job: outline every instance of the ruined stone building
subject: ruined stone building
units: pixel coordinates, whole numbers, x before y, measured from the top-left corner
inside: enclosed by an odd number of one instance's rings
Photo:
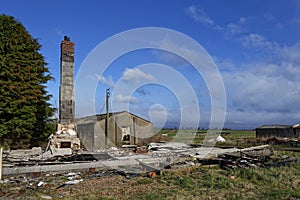
[[[153,131],[153,127],[151,122],[133,114],[126,111],[121,112],[109,113],[108,129],[108,134],[106,139],[105,136],[105,126],[106,114],[97,115],[79,118],[76,121],[78,133],[84,147],[94,149],[98,149],[107,146],[138,145],[142,145],[146,143],[148,138],[152,136]]]
[[[136,145],[141,145],[146,141],[142,138],[150,137],[152,133],[152,123],[144,119],[126,111],[85,117],[75,120],[75,110],[74,87],[74,42],[71,42],[69,37],[65,36],[63,41],[61,43],[61,54],[60,77],[59,108],[59,122],[56,134],[53,134],[50,143],[53,148],[70,148],[75,149],[79,148],[83,145],[86,149],[94,149],[103,148],[109,146]],[[108,111],[108,98],[106,103]]]

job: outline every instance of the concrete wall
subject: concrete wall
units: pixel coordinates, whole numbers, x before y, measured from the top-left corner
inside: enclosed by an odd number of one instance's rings
[[[77,132],[82,144],[82,148],[83,147],[90,149],[93,149],[94,147],[94,131],[95,123],[87,123],[85,124],[81,124],[77,126]]]
[[[83,120],[77,124],[77,130],[79,134],[80,139],[82,140],[82,144],[87,148],[92,149],[92,148],[96,149],[100,149],[106,146],[121,146],[124,144],[139,145],[143,145],[146,139],[152,136],[153,132],[153,128],[152,123],[141,118],[131,114],[127,112],[123,112],[114,115],[114,114],[110,116],[109,120],[108,133],[108,137],[106,145],[105,142],[105,119],[97,120],[93,122],[87,118]],[[126,142],[122,141],[122,128],[126,128],[129,127],[130,133],[130,141]],[[95,119],[95,117],[92,118]]]

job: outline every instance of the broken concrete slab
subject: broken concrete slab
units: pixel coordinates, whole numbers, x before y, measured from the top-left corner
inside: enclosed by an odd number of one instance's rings
[[[10,150],[3,152],[5,153],[12,157],[21,157],[30,156],[41,155],[42,152],[42,148],[40,147],[34,147],[31,149],[24,149],[14,150]]]
[[[174,142],[170,142],[166,143],[150,143],[148,149],[151,150],[168,149],[172,150],[176,150],[188,148],[193,148],[189,145],[184,143]]]
[[[242,149],[233,148],[223,149],[215,147],[200,147],[196,148],[183,143],[174,143],[152,143],[152,147],[156,150],[152,150],[145,154],[137,154],[127,150],[115,148],[111,148],[100,152],[90,152],[86,154],[93,156],[94,159],[87,161],[80,157],[84,156],[85,151],[79,151],[77,155],[72,155],[72,149],[68,148],[49,148],[52,150],[44,153],[42,162],[37,163],[37,166],[19,166],[7,167],[3,169],[3,175],[35,173],[62,171],[68,171],[68,172],[85,170],[89,171],[92,168],[94,172],[97,169],[112,169],[116,170],[122,168],[132,169],[143,172],[144,171],[150,171],[159,170],[173,163],[183,162],[188,161],[209,159],[216,158],[220,155],[238,152],[243,152],[247,153],[253,151],[258,151],[268,147],[267,145]],[[47,158],[60,156],[66,161],[62,162],[46,162]],[[97,158],[96,154],[100,154]]]
[[[194,155],[190,155],[193,156],[195,158],[210,158],[217,157],[222,154],[228,153],[239,152],[243,152],[252,151],[261,150],[269,147],[269,145],[263,145],[259,146],[247,148],[242,149],[234,148],[223,149],[214,147],[203,147]]]

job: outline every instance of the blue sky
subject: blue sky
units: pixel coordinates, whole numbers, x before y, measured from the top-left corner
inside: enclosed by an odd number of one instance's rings
[[[226,110],[225,127],[236,128],[252,128],[264,124],[295,124],[300,122],[300,82],[297,75],[300,71],[300,0],[222,0],[212,0],[194,1],[184,0],[147,1],[143,0],[135,1],[67,1],[32,1],[0,0],[0,13],[11,15],[20,20],[33,37],[38,38],[43,47],[40,53],[44,55],[55,81],[49,82],[48,89],[53,96],[51,102],[54,106],[58,106],[60,43],[64,35],[68,35],[75,44],[75,69],[77,74],[79,69],[84,66],[84,61],[97,45],[116,34],[132,29],[144,27],[159,27],[174,30],[184,34],[199,43],[213,60],[220,72],[226,93]],[[95,94],[94,99],[86,99],[85,103],[79,100],[76,106],[76,116],[92,115],[101,111],[104,103],[105,89],[109,87],[113,90],[125,91],[138,83],[142,84],[128,95],[117,93],[112,94],[111,108],[115,111],[125,109],[153,121],[156,126],[180,126],[181,118],[186,118],[191,122],[200,122],[200,127],[207,127],[211,117],[211,109],[212,105],[208,88],[203,78],[189,62],[171,53],[156,49],[143,49],[122,55],[107,67],[103,74],[94,74],[89,78],[97,80],[99,84],[95,86],[85,85],[85,89],[77,87],[76,91],[76,100],[85,98],[84,91],[91,88]],[[192,56],[193,52],[186,49],[184,45],[173,41],[168,41],[160,44],[170,46]],[[188,85],[180,84],[179,78],[187,80]],[[94,110],[86,108],[90,103],[94,106]],[[185,123],[184,127],[192,126],[196,123]],[[100,60],[106,57],[105,53],[99,56]],[[167,85],[163,86],[159,80],[164,80]],[[197,114],[196,109],[200,109],[200,120]],[[176,73],[182,75],[176,78]],[[176,92],[170,88],[177,88]],[[173,72],[168,71],[169,67]],[[196,97],[195,101],[190,100]]]

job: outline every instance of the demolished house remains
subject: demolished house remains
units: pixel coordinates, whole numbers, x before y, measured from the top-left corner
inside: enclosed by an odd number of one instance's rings
[[[119,173],[130,174],[153,172],[161,172],[162,169],[169,168],[175,165],[183,163],[188,163],[192,165],[199,164],[220,164],[223,168],[246,167],[265,166],[265,162],[268,161],[272,153],[269,145],[265,145],[243,149],[233,148],[218,148],[211,145],[195,146],[183,143],[175,142],[163,143],[165,142],[152,143],[148,139],[153,135],[153,127],[151,122],[131,113],[126,111],[118,112],[108,112],[108,104],[109,90],[107,90],[106,97],[106,114],[90,116],[75,119],[74,82],[74,43],[70,41],[70,37],[65,37],[61,44],[61,82],[60,89],[59,122],[57,128],[57,132],[50,136],[49,145],[44,152],[41,147],[37,147],[30,150],[9,150],[4,152],[3,160],[3,175],[5,176],[29,174],[41,176],[42,173],[57,172],[85,171],[94,172],[100,170],[114,170]],[[218,142],[223,142],[226,140],[220,136],[219,130],[217,133],[205,133],[212,139],[211,143]],[[138,152],[138,148],[133,150],[129,148],[118,148],[121,147],[135,147],[145,145],[143,151]]]
[[[153,130],[151,122],[126,111],[110,113],[108,112],[109,92],[109,88],[106,93],[106,107],[107,113],[105,114],[83,117],[75,120],[75,109],[74,86],[74,42],[71,42],[69,37],[65,36],[63,41],[61,43],[61,55],[60,78],[60,88],[59,111],[59,123],[57,127],[57,132],[51,136],[50,143],[50,147],[55,148],[70,148],[74,150],[81,148],[82,144],[86,149],[99,149],[111,146],[136,145],[140,145],[144,144],[146,138],[152,137]]]
[[[120,173],[127,174],[146,174],[149,172],[159,172],[163,169],[169,168],[175,165],[190,164],[221,164],[231,167],[245,165],[254,167],[254,165],[263,165],[266,160],[271,154],[269,145],[265,145],[242,149],[234,148],[229,148],[223,149],[215,147],[195,147],[183,143],[173,142],[167,143],[150,143],[148,149],[147,153],[139,154],[134,153],[125,149],[113,147],[95,152],[80,151],[76,154],[65,156],[60,156],[60,162],[51,161],[53,157],[46,157],[47,152],[41,154],[41,148],[36,148],[29,150],[18,150],[6,151],[4,157],[4,162],[3,175],[6,176],[27,174],[32,175],[37,173],[62,172],[87,171],[99,171],[114,170]],[[229,160],[224,157],[230,157]],[[234,162],[239,160],[239,163]]]

